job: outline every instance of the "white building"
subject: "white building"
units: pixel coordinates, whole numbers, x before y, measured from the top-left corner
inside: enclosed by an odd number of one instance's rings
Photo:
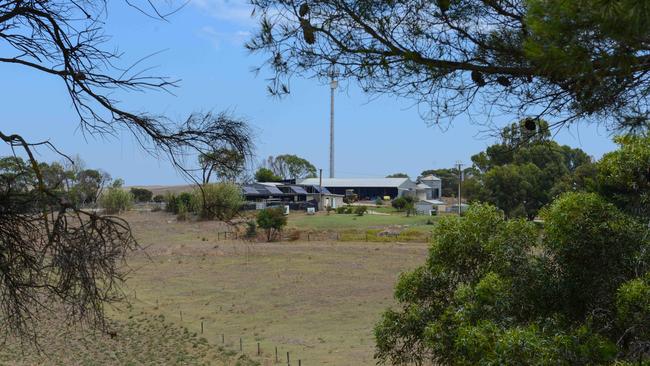
[[[432,175],[428,175],[419,179],[416,188],[416,197],[421,200],[435,200],[441,197],[442,185],[441,179],[437,177]]]

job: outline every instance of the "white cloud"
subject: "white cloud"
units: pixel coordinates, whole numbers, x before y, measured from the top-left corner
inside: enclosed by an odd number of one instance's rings
[[[254,19],[251,15],[254,7],[246,0],[191,0],[191,4],[192,4],[209,15],[217,19],[238,24],[252,26],[254,23]]]

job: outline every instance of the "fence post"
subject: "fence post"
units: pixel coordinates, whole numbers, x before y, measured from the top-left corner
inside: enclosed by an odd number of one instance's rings
[[[201,334],[205,333],[204,332],[204,324],[202,320],[201,322]]]
[[[289,353],[287,350],[287,365],[290,366],[290,360]]]
[[[257,342],[257,355],[260,356],[260,342]]]
[[[240,339],[240,352],[243,352],[243,344],[241,336]]]
[[[222,332],[222,344],[225,344],[225,336]]]
[[[275,362],[277,363],[279,362],[278,358],[278,354],[277,345],[275,348]]]
[[[183,321],[182,310],[179,310],[180,316],[181,323]]]

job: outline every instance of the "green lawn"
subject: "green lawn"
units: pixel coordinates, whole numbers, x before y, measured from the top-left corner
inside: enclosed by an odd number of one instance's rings
[[[296,214],[289,215],[288,227],[304,230],[330,230],[365,229],[373,229],[395,225],[407,225],[411,227],[419,227],[429,230],[433,227],[426,224],[428,220],[436,221],[438,217],[422,216],[413,216],[407,217],[403,214],[387,215],[369,215],[359,216],[352,214],[340,214],[330,213],[329,215],[325,214],[312,215]]]

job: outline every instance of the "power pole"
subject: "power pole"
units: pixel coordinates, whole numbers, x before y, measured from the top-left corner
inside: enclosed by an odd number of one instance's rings
[[[462,175],[462,167],[463,165],[461,161],[457,161],[456,164],[458,168],[459,179],[458,184],[458,212],[459,216],[461,215],[462,205],[461,195]]]
[[[338,85],[336,78],[336,70],[333,64],[330,74],[331,78],[330,87],[331,91],[330,100],[330,154],[329,178],[335,178],[334,156],[335,152],[334,147],[334,105],[335,91]]]
[[[318,206],[319,211],[323,209],[324,208],[322,202],[323,202],[322,183],[322,169],[319,169],[319,208]]]

